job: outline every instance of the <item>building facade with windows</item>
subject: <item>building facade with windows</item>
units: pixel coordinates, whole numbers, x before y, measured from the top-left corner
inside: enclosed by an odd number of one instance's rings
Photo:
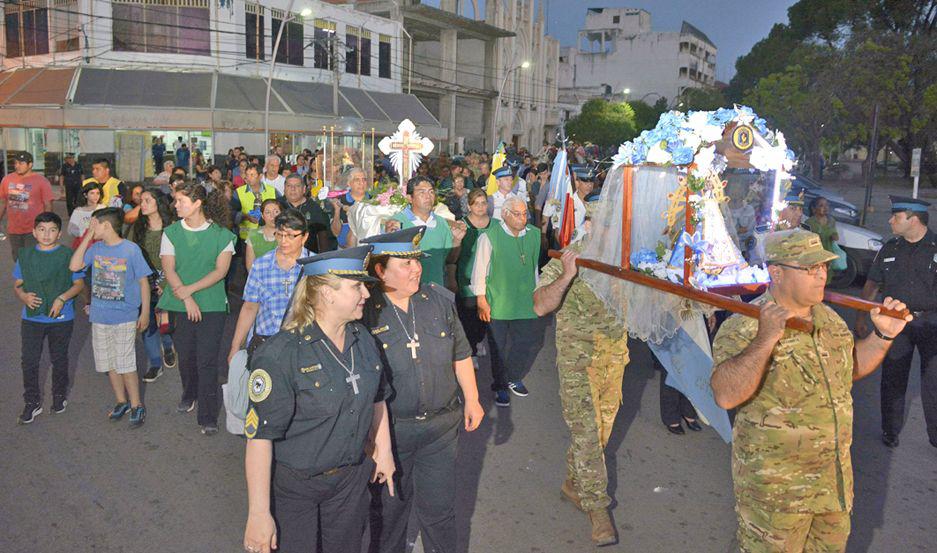
[[[652,104],[663,97],[671,104],[686,88],[707,88],[715,86],[717,48],[704,33],[689,23],[683,22],[680,31],[652,31],[651,14],[644,10],[631,8],[588,8],[585,25],[579,32],[576,46],[562,48],[559,55],[559,93],[561,106],[571,115],[588,99],[599,97],[630,100],[642,99]]]
[[[5,152],[32,151],[39,170],[47,163],[55,170],[62,152],[73,151],[85,156],[112,156],[124,180],[139,180],[153,173],[148,154],[151,138],[164,135],[167,145],[181,138],[202,148],[208,159],[222,155],[238,144],[261,156],[274,144],[293,152],[322,145],[324,136],[356,149],[374,133],[377,138],[393,133],[402,118],[411,118],[427,137],[443,139],[447,132],[417,98],[401,91],[402,28],[398,22],[331,3],[312,0],[267,0],[258,3],[233,0],[24,0],[2,4],[3,27],[0,31],[0,134]],[[269,136],[264,133],[267,84],[276,38],[283,26],[270,87]]]
[[[545,34],[542,1],[536,10],[534,0],[488,1],[482,9],[478,3],[459,0],[439,0],[437,8],[417,0],[335,0],[401,22],[406,33],[403,85],[419,98],[448,131],[448,137],[439,147],[455,154],[473,150],[493,151],[500,141],[537,151],[543,141],[554,137],[559,118],[555,105],[557,97],[558,40]]]

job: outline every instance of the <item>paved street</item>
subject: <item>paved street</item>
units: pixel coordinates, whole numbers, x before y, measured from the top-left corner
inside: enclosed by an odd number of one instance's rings
[[[247,509],[243,477],[243,440],[223,432],[211,438],[200,435],[193,414],[177,415],[174,409],[182,391],[177,371],[171,370],[144,390],[149,419],[137,431],[105,420],[114,399],[105,376],[94,373],[87,320],[80,314],[71,346],[75,376],[67,413],[52,416],[47,396],[43,413],[31,426],[16,426],[15,419],[22,407],[19,334],[19,305],[12,294],[8,243],[0,242],[0,269],[4,290],[0,297],[0,322],[7,330],[0,346],[5,384],[0,391],[0,551],[75,552],[238,552]],[[588,519],[559,497],[559,487],[564,477],[568,433],[561,417],[553,349],[545,348],[527,382],[532,395],[515,399],[510,409],[495,409],[487,392],[482,396],[489,415],[478,431],[462,437],[459,466],[459,523],[462,552],[578,552],[591,550]],[[624,400],[607,454],[616,521],[622,542],[604,551],[693,552],[727,552],[733,550],[735,525],[728,448],[711,429],[678,437],[667,433],[658,416],[658,375],[644,346],[636,343],[624,381]],[[933,551],[937,508],[937,451],[927,443],[921,409],[919,373],[914,369],[909,392],[909,418],[898,450],[888,450],[879,442],[878,373],[855,385],[856,410],[853,455],[856,472],[856,502],[849,551],[898,552]],[[876,189],[877,225],[888,204],[883,190]],[[490,378],[485,370],[479,372],[479,388],[486,392]],[[234,316],[230,317],[228,335],[233,331]]]

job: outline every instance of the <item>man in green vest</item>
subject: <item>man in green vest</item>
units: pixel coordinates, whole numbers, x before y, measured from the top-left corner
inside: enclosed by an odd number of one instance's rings
[[[428,177],[416,176],[408,180],[406,192],[410,205],[401,212],[394,216],[393,220],[399,222],[399,228],[406,229],[422,225],[428,227],[421,242],[421,249],[429,255],[421,260],[423,270],[421,278],[422,283],[435,283],[442,287],[446,287],[446,264],[453,264],[457,261],[462,239],[466,233],[466,225],[461,222],[450,223],[435,214],[433,210],[436,204],[436,189]],[[397,225],[388,225],[387,231],[391,232],[398,229]]]
[[[478,238],[475,247],[475,260],[472,275],[472,289],[477,297],[479,318],[489,323],[489,339],[495,403],[500,407],[510,407],[510,391],[521,398],[529,395],[522,379],[530,369],[543,341],[542,329],[533,307],[533,295],[537,285],[541,232],[537,227],[527,224],[528,208],[525,199],[516,195],[509,195],[502,204],[501,221],[493,220],[488,230]]]
[[[245,185],[238,187],[231,200],[232,213],[240,213],[239,236],[241,241],[246,240],[249,230],[258,228],[260,219],[260,206],[266,199],[279,199],[280,196],[273,186],[265,185],[261,180],[261,169],[259,165],[251,164],[245,171],[244,177]]]

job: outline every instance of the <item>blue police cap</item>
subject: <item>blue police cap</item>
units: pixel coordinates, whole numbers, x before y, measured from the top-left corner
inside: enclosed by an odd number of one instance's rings
[[[332,251],[297,260],[302,268],[302,275],[307,277],[328,274],[332,274],[338,277],[361,281],[372,282],[377,280],[369,275],[367,271],[368,263],[372,248],[369,244],[348,249]]]
[[[586,166],[575,166],[571,169],[577,180],[592,182],[595,180],[595,172],[592,167]]]
[[[930,203],[922,200],[904,196],[888,195],[892,204],[892,213],[907,211],[920,212],[927,212]]]
[[[372,255],[388,255],[392,257],[409,258],[427,256],[421,250],[419,245],[427,228],[423,225],[361,239],[360,243],[373,246]]]
[[[513,171],[510,166],[506,165],[502,165],[501,167],[492,172],[495,178],[510,177],[514,178]]]
[[[795,190],[791,189],[786,195],[784,201],[789,205],[794,205],[802,207],[804,206],[804,193],[803,189]]]

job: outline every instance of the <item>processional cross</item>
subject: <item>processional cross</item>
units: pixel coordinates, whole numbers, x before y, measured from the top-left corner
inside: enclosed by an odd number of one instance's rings
[[[404,186],[418,166],[422,158],[432,152],[434,145],[432,141],[416,132],[416,127],[408,118],[399,123],[398,129],[394,134],[381,140],[378,145],[379,149],[386,155],[390,156],[394,167],[400,178],[400,185]]]

